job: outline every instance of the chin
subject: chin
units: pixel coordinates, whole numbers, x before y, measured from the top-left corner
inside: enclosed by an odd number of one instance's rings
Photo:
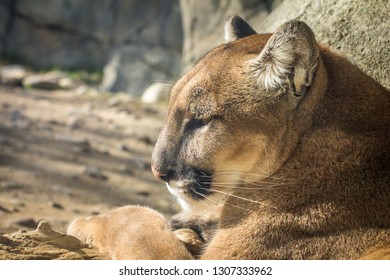
[[[190,195],[186,192],[179,188],[174,187],[167,183],[167,188],[170,193],[176,198],[181,207],[183,211],[189,214],[196,215],[204,215],[209,213],[215,211],[215,209],[220,209],[226,200],[226,196],[218,194],[211,194],[204,197],[200,199],[195,199]]]

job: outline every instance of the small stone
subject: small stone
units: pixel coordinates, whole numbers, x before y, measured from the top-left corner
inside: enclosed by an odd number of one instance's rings
[[[80,210],[76,208],[72,208],[71,207],[70,212],[77,214],[80,214]]]
[[[149,197],[150,196],[150,192],[145,191],[142,191],[135,193],[139,196],[145,197]]]
[[[28,219],[22,219],[15,222],[15,224],[21,226],[31,228],[35,228],[37,227],[37,223],[34,219],[30,218],[26,218]]]
[[[140,140],[146,144],[149,145],[153,145],[156,143],[148,136],[143,136],[138,139]]]
[[[17,207],[25,207],[26,205],[24,202],[17,198],[14,198],[10,200],[10,203]]]
[[[10,213],[12,212],[8,209],[0,205],[0,212],[9,213]]]
[[[71,117],[67,120],[66,124],[69,129],[73,130],[79,128],[80,128],[81,122],[81,120],[79,118],[75,117]]]
[[[56,209],[60,209],[60,210],[64,209],[62,205],[56,202],[49,202],[49,206]]]
[[[19,111],[15,110],[11,112],[10,115],[10,119],[13,123],[14,122],[20,121],[25,119],[25,118]]]
[[[85,166],[84,165],[83,172],[81,173],[88,175],[89,177],[103,180],[107,180],[109,178],[105,175],[104,175],[102,171],[98,168],[93,166],[87,166],[89,165]]]
[[[18,190],[23,188],[22,186],[15,182],[11,181],[5,181],[0,184],[0,189],[3,190],[9,191],[12,190]]]
[[[26,77],[27,73],[27,71],[20,65],[6,65],[8,66],[0,67],[0,83],[11,85],[20,85],[22,84],[22,80]]]
[[[49,73],[40,74],[36,74],[30,75],[24,78],[23,81],[23,86],[28,87],[49,90],[64,89],[68,89],[73,87],[74,86],[74,82],[68,77],[66,77],[65,73],[58,71],[47,72]]]
[[[120,150],[125,151],[130,151],[129,147],[125,144],[120,144],[119,147]]]
[[[60,88],[65,89],[71,89],[75,87],[75,81],[72,79],[68,77],[64,77],[64,78],[59,79],[58,83],[60,87]]]
[[[108,99],[107,103],[110,107],[114,107],[119,105],[120,104],[125,104],[130,102],[133,101],[133,97],[126,93],[116,93],[114,96]]]
[[[123,164],[118,167],[120,168],[118,168],[121,173],[124,173],[130,175],[134,175],[134,172],[130,169],[129,168],[127,165]]]
[[[134,168],[141,169],[145,169],[149,168],[149,164],[142,160],[138,158],[132,158],[128,159],[129,166],[130,165],[134,167]]]
[[[87,152],[91,151],[91,146],[88,140],[71,135],[65,135],[56,135],[55,138],[56,141],[65,142],[63,143],[68,144],[75,145],[77,148],[77,152]]]
[[[3,102],[2,104],[2,108],[6,109],[10,107],[11,105],[7,102]]]
[[[84,85],[80,86],[75,90],[75,95],[78,96],[83,96],[98,97],[99,95],[99,91],[95,88]]]

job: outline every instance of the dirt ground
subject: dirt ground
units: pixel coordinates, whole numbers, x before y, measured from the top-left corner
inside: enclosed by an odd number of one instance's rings
[[[50,91],[1,86],[0,91],[0,234],[35,229],[40,220],[47,220],[55,231],[65,232],[68,223],[77,216],[89,216],[104,212],[115,207],[130,204],[146,205],[158,210],[169,216],[178,211],[178,206],[162,183],[154,178],[150,170],[150,160],[153,147],[164,119],[164,105],[145,106],[138,101],[122,101],[111,95],[83,93],[63,90]]]

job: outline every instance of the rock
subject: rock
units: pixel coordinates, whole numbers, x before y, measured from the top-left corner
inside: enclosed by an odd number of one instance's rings
[[[19,184],[15,182],[11,181],[3,181],[5,182],[1,182],[0,186],[0,190],[6,191],[17,190],[24,189],[22,188],[24,187]]]
[[[86,244],[74,237],[59,232],[52,229],[50,225],[47,221],[41,221],[36,230],[30,231],[21,231],[9,234],[0,235],[0,259],[7,260],[29,260],[74,259],[80,260],[85,259],[107,259],[107,257],[99,253],[97,249],[91,248]]]
[[[148,103],[167,102],[168,100],[170,91],[172,86],[169,84],[160,82],[156,82],[152,84],[144,91],[142,95],[141,100],[143,103]]]
[[[195,62],[210,50],[224,42],[224,24],[227,19],[234,14],[238,14],[248,20],[251,24],[255,24],[268,15],[274,7],[275,7],[282,1],[278,0],[244,0],[232,1],[228,0],[210,1],[192,1],[180,0],[183,22],[184,40],[182,66],[182,72],[185,72],[193,66]]]
[[[153,147],[156,141],[153,141],[150,137],[145,135],[146,136],[143,136],[139,137],[139,140],[148,145],[153,145]]]
[[[52,185],[51,188],[52,191],[57,193],[61,193],[66,195],[70,197],[73,197],[74,195],[72,191],[70,189],[60,185]]]
[[[346,0],[341,1],[335,0],[322,1],[318,0],[285,0],[258,26],[257,30],[261,32],[273,32],[280,25],[288,20],[296,18],[305,21],[313,30],[318,41],[326,44],[343,54],[365,72],[371,76],[385,87],[390,90],[390,77],[389,73],[390,57],[390,38],[388,34],[389,24],[389,1],[377,0],[370,1]]]
[[[35,88],[48,90],[65,89],[69,89],[74,87],[74,81],[68,77],[62,72],[53,71],[48,73],[40,74],[35,74],[27,76],[23,80],[23,86],[30,88]]]
[[[12,198],[9,202],[16,207],[25,207],[26,205],[24,202],[19,199],[15,198],[13,200]]]
[[[70,208],[70,210],[69,208],[70,212],[77,214],[80,214],[81,212],[79,209],[75,208]]]
[[[77,151],[84,152],[88,152],[92,149],[89,141],[83,138],[78,137],[70,134],[59,134],[55,136],[55,140],[61,142],[62,142],[65,144],[72,145],[76,146],[77,150]]]
[[[97,97],[99,95],[99,91],[95,88],[90,86],[84,85],[80,85],[82,86],[78,86],[75,90],[75,95],[78,96],[82,96],[84,95],[93,97]]]
[[[0,213],[11,213],[12,211],[0,205]]]
[[[80,128],[80,126],[82,122],[82,120],[80,118],[76,117],[73,116],[73,117],[68,118],[66,122],[66,126],[70,129],[73,130],[79,128]]]
[[[102,83],[102,89],[106,91],[115,92],[124,91],[135,96],[141,96],[147,87],[155,81],[171,81],[176,79],[180,72],[180,68],[181,52],[173,49],[162,49],[156,46],[142,45],[135,46],[131,45],[114,49],[111,54],[109,61],[104,68],[104,75]]]
[[[11,105],[7,102],[2,102],[2,105],[1,105],[3,109],[7,109],[10,108]]]
[[[87,165],[85,166],[84,167],[82,173],[88,175],[89,177],[103,180],[107,180],[108,178],[99,168],[92,166]]]
[[[9,65],[1,67],[0,68],[0,83],[10,85],[21,85],[23,80],[27,75],[27,72],[23,66],[19,65]]]
[[[130,169],[127,165],[123,164],[121,164],[118,169],[119,171],[120,172],[124,174],[126,174],[132,176],[134,175],[134,171]]]
[[[117,93],[112,97],[108,99],[107,103],[110,107],[114,107],[120,104],[125,104],[130,102],[134,100],[134,98],[128,94],[124,93]]]
[[[146,191],[140,191],[136,193],[137,195],[145,198],[150,196],[150,192]]]
[[[123,1],[109,0],[94,1],[60,0],[37,0],[33,2],[26,0],[2,1],[0,8],[0,49],[5,55],[20,58],[29,64],[43,68],[54,67],[77,69],[102,69],[111,56],[122,48],[133,48],[141,53],[140,59],[132,55],[134,61],[128,58],[125,62],[130,64],[127,68],[133,69],[129,76],[124,75],[120,68],[115,68],[113,75],[122,81],[110,81],[105,77],[104,90],[108,89],[116,92],[130,90],[140,95],[145,88],[139,89],[140,85],[147,85],[151,79],[166,79],[172,77],[162,74],[174,72],[177,77],[179,70],[175,65],[180,65],[183,36],[179,0],[163,0],[159,1],[149,0],[140,1],[134,0]],[[167,58],[168,65],[160,64],[162,67],[155,67],[147,61],[149,52],[151,57],[158,53]],[[138,65],[143,65],[142,69],[137,70]],[[135,62],[136,68],[130,67]],[[141,75],[134,75],[138,70]],[[132,84],[136,84],[133,89]]]
[[[13,110],[10,114],[10,120],[14,123],[16,122],[25,120],[26,118],[21,112],[17,110]]]
[[[55,202],[51,201],[50,203],[49,201],[49,206],[53,208],[62,210],[65,208],[59,203]]]
[[[37,225],[36,221],[34,219],[30,218],[25,218],[27,219],[22,219],[14,222],[14,224],[25,227],[30,228],[35,228]]]
[[[141,159],[137,158],[129,158],[127,161],[129,165],[135,168],[140,169],[147,169],[149,168],[149,164]]]
[[[127,152],[132,150],[125,144],[119,144],[118,148],[123,151],[127,151]]]

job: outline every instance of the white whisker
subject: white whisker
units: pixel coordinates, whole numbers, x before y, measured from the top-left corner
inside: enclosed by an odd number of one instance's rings
[[[263,205],[262,204],[261,202],[250,199],[243,197],[233,194],[229,193],[214,189],[210,189],[211,192],[215,192],[227,195],[228,196],[234,197],[242,200],[254,203],[259,205]]]
[[[191,190],[193,191],[198,195],[204,198],[205,199],[209,200],[215,204],[219,204],[218,202],[212,199],[208,196],[200,193],[193,189]],[[250,212],[254,212],[252,210],[248,209],[232,204],[225,201],[224,204],[232,206],[240,209],[243,210]],[[203,200],[198,200],[204,204],[208,207],[211,207],[209,206],[203,202],[201,201]],[[203,187],[202,189],[204,189]]]

